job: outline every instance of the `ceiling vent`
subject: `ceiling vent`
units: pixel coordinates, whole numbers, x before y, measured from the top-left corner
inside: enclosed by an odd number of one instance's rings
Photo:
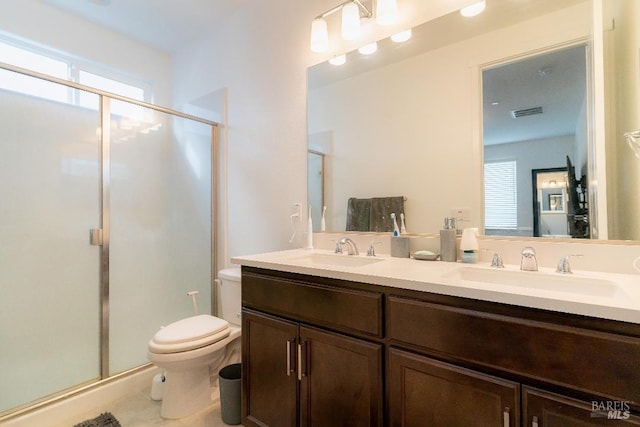
[[[514,119],[517,118],[534,115],[541,114],[543,113],[542,107],[531,107],[533,108],[529,108],[517,110],[511,110],[511,114]]]

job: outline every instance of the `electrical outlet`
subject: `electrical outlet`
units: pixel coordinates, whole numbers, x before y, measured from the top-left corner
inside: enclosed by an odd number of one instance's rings
[[[460,208],[451,208],[450,212],[450,216],[457,218],[460,221],[470,221],[471,213],[471,209],[468,207],[464,207]]]
[[[292,206],[293,213],[292,213],[291,218],[292,220],[296,219],[294,220],[300,221],[301,217],[301,203],[293,203]]]

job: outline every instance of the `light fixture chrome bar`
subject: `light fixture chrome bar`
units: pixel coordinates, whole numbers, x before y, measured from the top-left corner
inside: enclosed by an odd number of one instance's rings
[[[371,18],[373,16],[373,12],[364,5],[361,0],[348,0],[324,12],[316,17],[315,19],[322,19],[342,9],[343,6],[353,1],[365,14],[360,17],[367,19]]]
[[[354,0],[354,4],[355,2],[365,13],[364,17],[363,15],[362,17],[366,19],[368,19],[372,17],[373,16],[373,12],[366,7],[361,1],[362,0]],[[372,10],[373,8],[373,1],[372,3]]]

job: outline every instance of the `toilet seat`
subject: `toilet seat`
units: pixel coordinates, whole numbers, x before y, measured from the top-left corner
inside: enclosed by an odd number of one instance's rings
[[[199,315],[177,321],[159,330],[149,342],[148,347],[149,351],[153,353],[174,353],[187,351],[210,345],[227,337],[230,333],[229,323],[225,320],[209,315]]]

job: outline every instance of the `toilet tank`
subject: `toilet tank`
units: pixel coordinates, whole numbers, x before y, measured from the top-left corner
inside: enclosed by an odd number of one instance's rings
[[[230,323],[240,326],[241,321],[240,317],[241,309],[241,268],[229,268],[218,271],[218,316],[226,320]]]

